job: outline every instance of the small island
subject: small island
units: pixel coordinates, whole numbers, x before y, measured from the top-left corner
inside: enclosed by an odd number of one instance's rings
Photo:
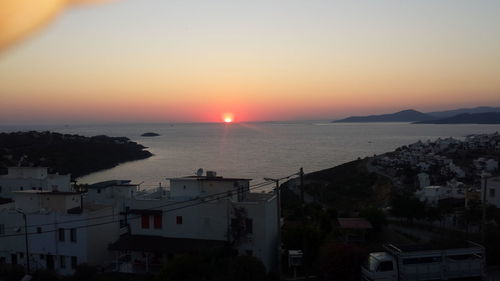
[[[0,133],[0,174],[6,172],[6,168],[10,166],[43,166],[51,168],[51,172],[55,172],[63,174],[70,174],[73,179],[98,171],[115,167],[119,164],[130,161],[145,159],[152,156],[151,152],[147,151],[145,147],[125,137],[111,137],[102,135],[90,137],[68,134],[64,134],[46,131],[44,132],[31,131],[25,132]]]
[[[160,134],[153,132],[147,132],[140,135],[143,137],[153,137],[160,136]]]

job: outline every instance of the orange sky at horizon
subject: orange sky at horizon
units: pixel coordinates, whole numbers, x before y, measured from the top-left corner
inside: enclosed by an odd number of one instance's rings
[[[500,4],[480,0],[474,4],[467,1],[415,2],[405,5],[388,0],[360,5],[349,2],[313,0],[309,2],[292,0],[285,7],[274,1],[258,1],[254,2],[215,0],[211,4],[194,0],[178,1],[124,0],[115,3],[72,10],[57,20],[43,32],[0,55],[0,124],[96,122],[222,122],[223,113],[232,113],[236,122],[283,120],[331,120],[348,116],[388,113],[411,108],[425,112],[476,106],[500,106],[500,18]]]

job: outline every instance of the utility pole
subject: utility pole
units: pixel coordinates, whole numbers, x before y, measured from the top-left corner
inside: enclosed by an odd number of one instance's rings
[[[277,225],[278,229],[277,246],[277,252],[278,280],[281,280],[282,270],[282,263],[281,258],[282,260],[281,254],[282,256],[281,245],[281,202],[280,187],[279,183],[280,179],[266,178],[263,179],[267,181],[272,181],[276,183],[275,191],[277,198]]]
[[[30,263],[29,250],[28,237],[28,233],[27,220],[26,213],[20,210],[21,209],[16,209],[17,212],[23,215],[24,222],[25,226],[25,247],[26,265],[26,274],[28,275],[30,272]]]
[[[305,201],[304,198],[304,175],[303,168],[301,167],[299,172],[300,180],[300,195],[302,203],[303,205]]]
[[[484,246],[485,241],[486,219],[486,206],[487,200],[486,202],[487,184],[488,174],[484,172],[481,174],[482,194],[482,216],[481,235],[481,240]]]

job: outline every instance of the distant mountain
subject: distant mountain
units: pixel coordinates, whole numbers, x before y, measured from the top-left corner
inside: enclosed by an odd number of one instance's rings
[[[471,114],[467,113],[455,115],[455,116],[426,121],[416,122],[418,124],[500,124],[500,112],[487,112],[485,113],[477,113]]]
[[[466,113],[470,114],[483,113],[496,112],[500,112],[500,107],[496,107],[480,106],[481,107],[469,108],[464,108],[452,110],[445,111],[431,112],[425,113],[434,116],[438,118],[443,118],[455,116],[460,114],[464,114]]]
[[[411,109],[405,110],[398,112],[390,114],[377,115],[363,116],[357,116],[349,117],[344,119],[333,121],[334,122],[413,122],[426,121],[430,120],[435,119],[433,116]]]

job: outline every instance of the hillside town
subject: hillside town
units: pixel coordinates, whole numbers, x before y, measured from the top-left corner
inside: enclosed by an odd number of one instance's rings
[[[465,219],[470,213],[479,212],[480,205],[490,207],[488,214],[496,216],[494,208],[500,208],[500,175],[498,177],[500,156],[500,136],[497,132],[492,134],[468,135],[462,140],[450,138],[438,139],[434,141],[418,142],[396,149],[396,151],[377,156],[371,161],[371,168],[375,171],[385,175],[390,178],[394,185],[395,190],[411,193],[427,206],[443,213],[439,215],[439,225],[450,228],[480,231],[479,219],[472,221]]]

